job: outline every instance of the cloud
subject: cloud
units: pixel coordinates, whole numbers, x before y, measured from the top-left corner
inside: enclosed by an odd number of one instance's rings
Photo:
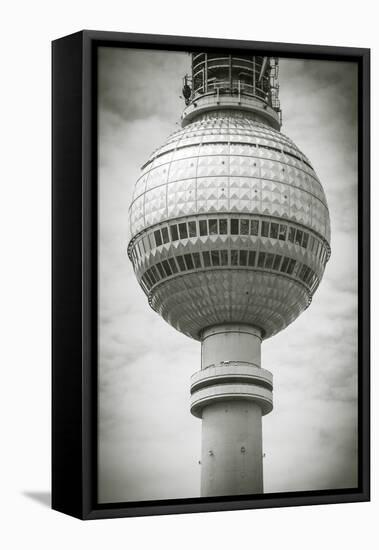
[[[180,53],[143,50],[136,50],[117,48],[99,48],[99,87],[100,109],[111,113],[117,117],[120,123],[124,121],[144,120],[157,115],[164,120],[177,120],[181,111],[182,103],[180,99],[182,84],[182,78],[188,69],[188,56]],[[170,102],[166,100],[170,95]]]

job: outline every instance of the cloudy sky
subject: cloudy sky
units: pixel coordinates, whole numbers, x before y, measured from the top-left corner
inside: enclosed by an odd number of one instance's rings
[[[200,344],[175,331],[149,307],[145,296],[137,283],[126,253],[128,238],[128,208],[139,171],[151,152],[163,143],[169,134],[178,129],[183,103],[180,98],[182,77],[189,69],[189,54],[102,48],[99,57],[99,437],[99,500],[106,502],[197,497],[200,492],[200,467],[201,421],[191,415],[189,409],[189,378],[200,366]],[[280,64],[280,96],[283,113],[282,132],[289,136],[311,160],[326,192],[331,216],[332,254],[323,279],[310,307],[286,330],[262,344],[262,366],[274,374],[274,411],[263,419],[264,481],[265,492],[313,490],[356,486],[357,480],[357,76],[355,64],[281,59]]]

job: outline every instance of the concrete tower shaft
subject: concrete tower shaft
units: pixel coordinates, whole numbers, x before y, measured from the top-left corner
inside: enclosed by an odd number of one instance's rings
[[[260,330],[248,325],[226,324],[208,328],[202,335],[202,369],[193,375],[191,382],[191,413],[202,419],[201,490],[202,496],[263,493],[262,446],[262,415],[269,413],[272,409],[272,374],[261,368],[261,335]]]

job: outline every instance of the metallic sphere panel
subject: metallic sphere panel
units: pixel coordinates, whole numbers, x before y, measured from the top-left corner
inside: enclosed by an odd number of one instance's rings
[[[130,209],[130,225],[131,239],[128,250],[136,275],[152,306],[169,324],[192,338],[199,339],[203,328],[224,323],[245,323],[258,327],[266,339],[283,329],[300,315],[309,304],[322,278],[330,253],[330,227],[328,207],[322,187],[309,161],[288,138],[279,132],[241,113],[224,111],[207,114],[169,137],[165,145],[153,153],[136,184]]]
[[[244,323],[259,327],[263,333],[263,337],[267,338],[288,326],[309,305],[309,293],[304,286],[288,277],[250,270],[219,269],[219,270],[199,271],[175,277],[168,281],[161,283],[151,295],[151,305],[168,323],[181,332],[195,339],[201,339],[201,331],[209,326],[227,323]]]
[[[208,116],[187,126],[170,137],[165,145],[154,153],[144,168],[136,185],[130,210],[130,231],[132,236],[150,226],[173,217],[212,212],[245,212],[282,217],[310,227],[329,241],[330,235],[329,214],[323,189],[309,161],[287,137],[269,127],[241,116],[220,114],[219,116]]]

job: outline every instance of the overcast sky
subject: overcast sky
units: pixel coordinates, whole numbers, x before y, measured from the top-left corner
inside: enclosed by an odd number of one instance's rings
[[[150,307],[136,280],[126,252],[128,240],[128,208],[140,168],[152,151],[162,144],[170,133],[178,129],[183,103],[180,97],[183,75],[189,71],[189,54],[104,48],[100,50],[99,71],[99,498],[103,502],[196,497],[200,495],[200,468],[201,422],[189,413],[189,387],[191,374],[200,369],[200,343],[181,334],[164,322]],[[357,484],[357,82],[356,66],[350,63],[324,62],[280,59],[280,96],[283,113],[283,133],[290,137],[310,159],[324,187],[330,210],[332,238],[332,255],[311,306],[288,328],[262,344],[262,366],[274,374],[274,411],[263,419],[264,479],[265,492],[309,490],[351,487]]]

